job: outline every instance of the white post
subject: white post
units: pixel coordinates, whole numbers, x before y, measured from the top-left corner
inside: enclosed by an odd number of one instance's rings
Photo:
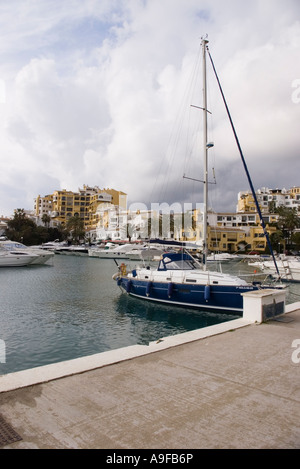
[[[242,294],[243,298],[243,319],[248,321],[260,323],[285,313],[285,302],[286,290],[264,289],[260,290],[248,292]]]

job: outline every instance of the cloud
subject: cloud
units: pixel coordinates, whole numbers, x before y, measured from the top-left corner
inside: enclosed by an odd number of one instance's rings
[[[291,98],[296,91],[292,84],[300,78],[299,61],[300,35],[299,6],[297,0],[269,0],[248,2],[211,0],[150,0],[109,0],[27,1],[13,0],[0,5],[0,49],[3,59],[0,67],[1,91],[0,114],[0,168],[2,177],[0,213],[10,214],[24,203],[26,209],[33,208],[33,198],[64,188],[75,191],[84,184],[112,187],[128,193],[129,201],[149,204],[153,202],[201,201],[203,185],[182,180],[183,173],[202,178],[201,133],[197,134],[194,125],[202,120],[201,112],[190,108],[190,104],[201,104],[201,70],[197,64],[201,36],[209,33],[209,45],[256,188],[264,186],[288,187],[299,184],[298,125],[300,105]],[[215,167],[218,185],[211,187],[217,209],[235,210],[237,192],[248,188],[229,124],[214,78],[209,70],[209,106],[213,114],[209,118],[210,139],[214,140],[215,146],[210,152],[210,165]],[[189,141],[193,142],[195,155],[186,147]],[[195,82],[196,70],[200,71],[200,82]]]

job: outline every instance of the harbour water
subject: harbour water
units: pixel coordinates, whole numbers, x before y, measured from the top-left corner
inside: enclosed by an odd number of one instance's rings
[[[0,269],[0,342],[5,348],[0,357],[0,375],[76,358],[136,344],[147,344],[160,338],[216,324],[236,318],[234,315],[198,311],[156,304],[133,298],[121,292],[112,278],[117,269],[113,260],[63,255],[55,255],[53,265],[6,268]],[[290,284],[286,303],[299,301],[300,284]],[[225,264],[223,271],[235,269],[236,273],[250,269],[247,264]]]
[[[146,344],[159,338],[197,329],[233,319],[237,316],[203,312],[155,304],[132,298],[121,292],[112,278],[117,269],[113,260],[77,256],[55,255],[53,265],[34,266],[0,269],[0,342],[5,344],[5,360],[0,358],[0,375],[76,358],[136,344]]]

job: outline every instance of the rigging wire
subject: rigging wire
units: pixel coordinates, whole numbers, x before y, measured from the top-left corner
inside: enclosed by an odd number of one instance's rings
[[[161,158],[159,170],[152,188],[151,196],[151,200],[156,199],[162,201],[168,199],[168,192],[174,182],[177,172],[178,181],[176,194],[179,201],[184,201],[186,197],[186,192],[191,192],[191,188],[186,186],[183,180],[182,175],[186,168],[191,168],[191,159],[192,149],[189,150],[189,147],[195,147],[196,143],[195,140],[197,136],[196,125],[199,126],[199,122],[195,123],[195,118],[191,111],[190,104],[193,95],[197,86],[197,77],[199,77],[199,70],[201,66],[201,47],[196,56],[195,62],[187,80],[187,83],[172,130],[167,147],[165,156]]]
[[[160,166],[151,193],[151,200],[164,201],[168,200],[168,192],[174,183],[174,180],[177,174],[178,181],[177,186],[177,193],[178,201],[194,203],[200,197],[202,200],[202,191],[199,191],[199,180],[195,179],[192,183],[186,183],[185,179],[194,179],[187,177],[183,178],[182,175],[192,175],[201,174],[201,158],[195,158],[195,154],[199,154],[199,149],[202,145],[201,140],[203,136],[199,128],[201,128],[202,112],[199,116],[199,111],[192,108],[201,108],[197,105],[201,102],[201,94],[202,90],[200,80],[201,75],[200,71],[202,66],[202,48],[200,47],[197,52],[192,70],[188,78],[187,83],[172,130],[166,150],[165,157],[161,157]],[[212,170],[212,182],[209,184],[216,184],[216,180],[214,168]],[[212,150],[212,157],[214,154],[214,150]]]
[[[221,85],[210,53],[208,47],[207,48],[208,54],[215,74],[219,87],[223,100],[230,122],[234,135],[239,151],[242,161],[248,180],[254,199],[256,207],[260,220],[261,225],[265,236],[267,241],[267,243],[271,253],[278,277],[280,277],[279,271],[270,241],[266,228],[256,196],[255,192],[249,172],[246,164],[239,140],[237,136],[236,132],[231,116],[224,94]]]

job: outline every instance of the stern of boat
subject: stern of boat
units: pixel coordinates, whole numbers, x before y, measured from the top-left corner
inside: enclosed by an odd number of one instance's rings
[[[118,266],[118,273],[117,271],[114,275],[113,273],[112,279],[116,281],[119,287],[123,288],[126,291],[128,291],[128,286],[130,282],[128,275],[128,274],[132,272],[128,270],[128,266],[124,263],[123,263]]]

